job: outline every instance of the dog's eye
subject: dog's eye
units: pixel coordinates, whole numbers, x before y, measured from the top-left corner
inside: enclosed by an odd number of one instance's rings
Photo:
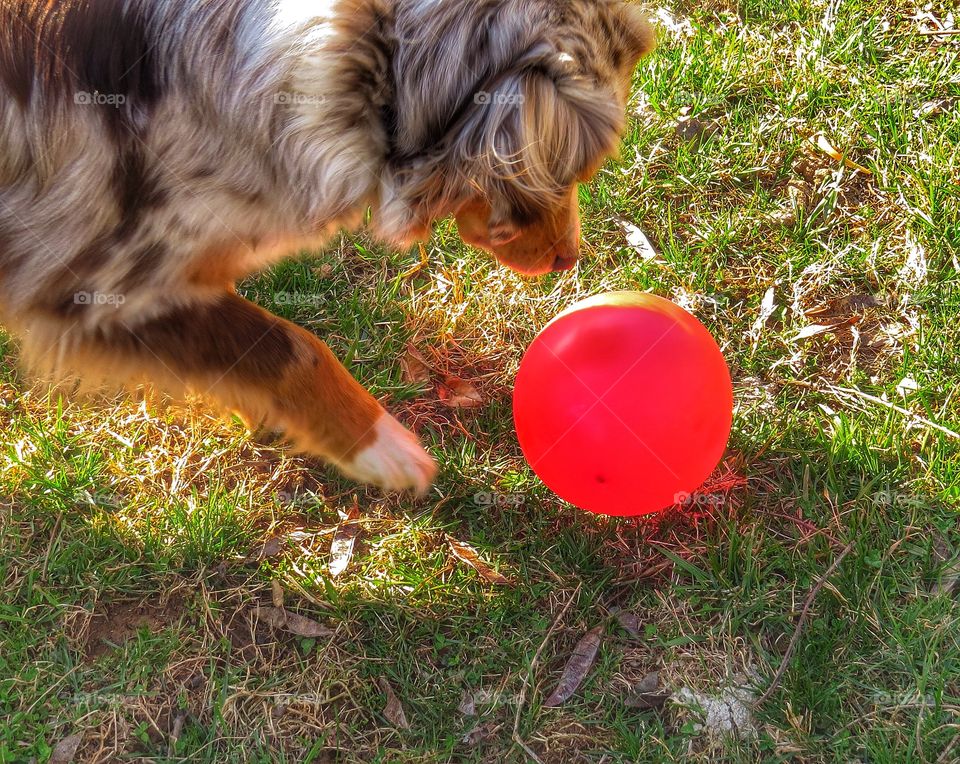
[[[489,230],[489,236],[491,244],[495,246],[501,246],[510,243],[520,236],[520,230],[514,226],[506,223],[492,224]]]

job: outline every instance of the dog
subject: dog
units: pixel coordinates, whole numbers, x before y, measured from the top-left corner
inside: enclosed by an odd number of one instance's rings
[[[501,263],[529,276],[573,267],[579,254],[577,190],[618,147],[633,69],[653,45],[653,32],[638,8],[616,0],[0,0],[0,320],[22,340],[24,361],[37,369],[115,382],[152,383],[175,395],[200,390],[247,419],[283,431],[298,448],[332,462],[349,477],[391,490],[426,490],[437,468],[418,441],[356,382],[318,337],[236,295],[234,283],[304,247],[319,245],[340,229],[356,229],[369,211],[373,235],[399,248],[429,237],[433,222],[453,215],[463,241],[493,254]]]

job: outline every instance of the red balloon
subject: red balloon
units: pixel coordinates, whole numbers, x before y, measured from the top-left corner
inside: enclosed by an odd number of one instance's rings
[[[516,380],[513,403],[514,420],[521,449],[536,474],[560,497],[590,512],[612,515],[644,515],[672,506],[699,487],[715,468],[723,455],[732,425],[733,395],[730,374],[722,354],[710,333],[695,317],[668,300],[637,292],[616,292],[581,301],[559,315],[543,329],[525,353]]]

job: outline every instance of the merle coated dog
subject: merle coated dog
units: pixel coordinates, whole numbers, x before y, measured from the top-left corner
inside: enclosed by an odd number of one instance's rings
[[[613,0],[0,0],[0,320],[23,339],[24,359],[41,369],[117,381],[152,382],[174,393],[199,388],[251,420],[284,430],[299,447],[332,461],[347,475],[391,489],[426,489],[436,468],[417,440],[356,382],[319,338],[234,294],[234,282],[307,245],[321,243],[338,229],[356,227],[369,209],[375,235],[402,248],[428,236],[434,221],[453,214],[463,240],[492,253],[502,263],[530,275],[572,267],[579,255],[577,188],[617,146],[633,69],[654,37],[638,8]]]

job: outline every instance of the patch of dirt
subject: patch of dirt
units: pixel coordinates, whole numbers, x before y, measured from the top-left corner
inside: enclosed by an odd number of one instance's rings
[[[204,669],[211,659],[207,656],[184,656],[145,686],[118,693],[114,688],[104,689],[88,687],[73,697],[84,709],[83,745],[73,760],[80,762],[113,762],[148,753],[165,744],[171,751],[189,720],[209,720],[208,681]]]
[[[877,374],[889,366],[898,355],[900,348],[900,338],[910,332],[909,325],[893,313],[885,298],[866,293],[852,293],[821,299],[817,305],[804,309],[803,314],[810,323],[831,328],[804,341],[806,354],[816,356],[819,366],[827,376],[839,378],[855,367],[870,374]]]
[[[140,601],[117,602],[105,604],[102,609],[92,615],[86,629],[84,651],[87,658],[95,659],[111,651],[133,637],[142,629],[146,629],[152,633],[171,627],[180,621],[185,612],[185,602],[183,597],[179,595],[165,600],[157,598]]]
[[[879,188],[874,176],[845,169],[838,173],[838,162],[829,156],[818,154],[807,145],[801,154],[792,164],[786,176],[777,176],[777,181],[770,185],[764,184],[769,192],[782,200],[780,208],[768,216],[769,223],[775,227],[783,226],[789,228],[798,224],[798,214],[806,219],[816,215],[815,226],[833,229],[836,233],[842,230],[848,235],[867,234],[868,218],[874,226],[891,219],[897,208],[890,197]]]
[[[444,433],[454,430],[474,441],[485,438],[484,434],[477,432],[472,411],[481,409],[492,402],[508,399],[511,391],[507,369],[507,353],[479,354],[452,338],[441,346],[432,346],[425,343],[414,343],[417,361],[423,368],[418,371],[424,377],[418,381],[426,385],[426,390],[416,397],[387,405],[400,422],[417,433],[429,428],[436,433],[442,445]],[[408,357],[400,360],[401,364],[410,362]],[[464,425],[464,420],[470,422],[470,426]]]

